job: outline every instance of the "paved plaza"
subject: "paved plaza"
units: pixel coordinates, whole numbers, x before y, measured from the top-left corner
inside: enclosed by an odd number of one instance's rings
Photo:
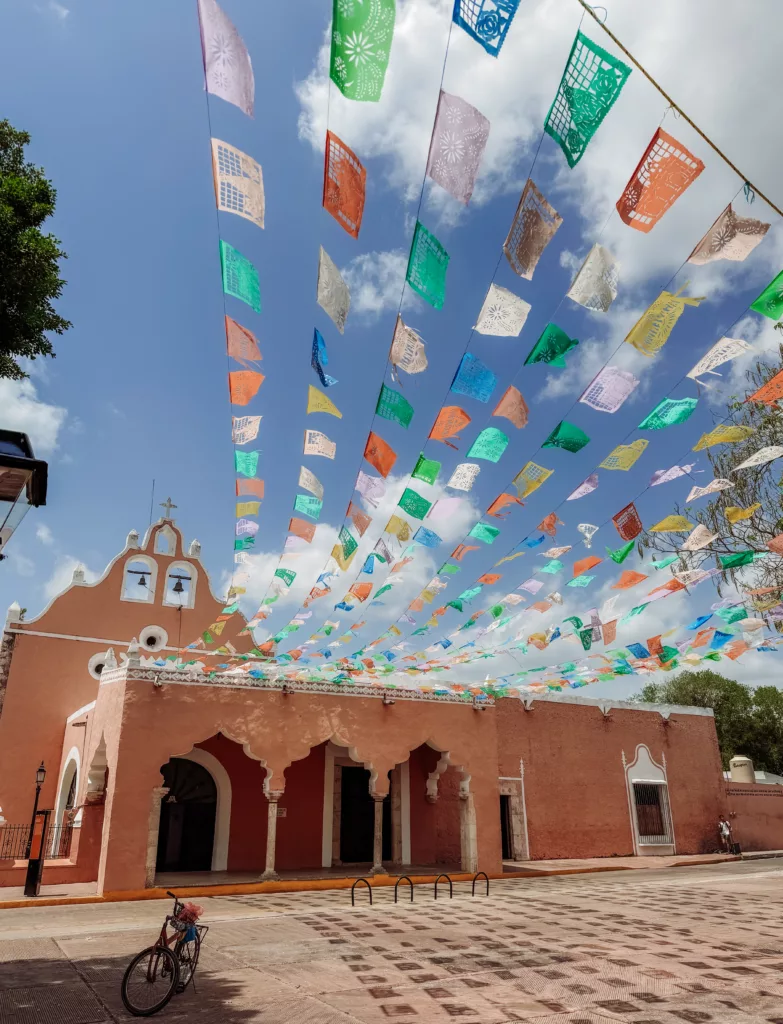
[[[376,889],[374,906],[351,907],[348,891],[201,898],[209,928],[194,990],[175,997],[156,1019],[214,1024],[497,1024],[605,1024],[611,1020],[635,1024],[783,1024],[783,859],[635,872],[492,881],[490,897],[470,896],[470,885],[456,885],[452,901],[446,892],[435,903],[430,886],[416,888],[414,903],[393,903],[392,888]],[[94,1024],[134,1020],[123,1011],[119,993],[121,976],[132,954],[150,943],[169,904],[155,901],[0,911],[0,1023],[5,1024]]]

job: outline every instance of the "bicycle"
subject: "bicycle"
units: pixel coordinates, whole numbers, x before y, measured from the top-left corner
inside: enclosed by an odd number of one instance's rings
[[[192,904],[183,904],[171,891],[166,892],[174,901],[173,912],[165,917],[157,942],[136,955],[127,968],[122,980],[121,997],[126,1008],[133,1016],[151,1016],[163,1008],[175,994],[183,992],[194,979],[202,941],[209,927],[195,924],[202,910]],[[169,936],[168,927],[173,931]]]

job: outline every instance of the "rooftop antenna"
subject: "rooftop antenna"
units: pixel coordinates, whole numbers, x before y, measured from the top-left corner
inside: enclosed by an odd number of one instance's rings
[[[153,517],[153,508],[155,488],[155,479],[153,478],[151,490],[149,521],[150,526],[152,525]]]

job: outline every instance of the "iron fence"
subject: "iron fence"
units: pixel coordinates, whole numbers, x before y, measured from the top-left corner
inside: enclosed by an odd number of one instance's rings
[[[30,828],[29,824],[6,824],[0,825],[0,859],[25,859],[28,855],[28,844],[30,833]],[[73,826],[68,824],[49,825],[43,839],[44,859],[66,859],[70,856],[73,830]]]

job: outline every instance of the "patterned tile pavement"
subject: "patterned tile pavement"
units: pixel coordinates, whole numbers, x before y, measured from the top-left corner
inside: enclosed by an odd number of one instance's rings
[[[470,895],[470,885],[455,884],[454,898],[433,900],[432,886],[416,887],[414,903],[393,903],[392,889],[375,890],[375,904],[351,907],[347,891],[201,899],[210,928],[195,985],[161,1011],[160,1019],[211,1024],[599,1024],[621,1021],[631,1024],[783,1024],[783,859],[692,868],[494,881],[489,897]],[[167,905],[157,900],[126,903],[0,911],[0,1024],[104,1024],[129,1021],[119,997],[120,980],[131,955],[150,943]]]

